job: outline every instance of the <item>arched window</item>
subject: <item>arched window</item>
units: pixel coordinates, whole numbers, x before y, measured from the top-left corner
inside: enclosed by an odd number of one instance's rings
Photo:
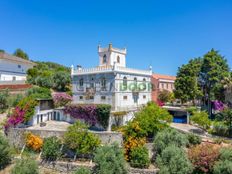
[[[104,53],[103,59],[103,63],[107,63],[107,57]]]
[[[94,88],[94,78],[91,78],[90,87],[93,88]]]
[[[84,82],[82,77],[79,81],[79,86],[82,87],[83,87]]]
[[[117,56],[117,63],[120,63],[120,56]]]
[[[126,87],[127,87],[127,77],[124,77],[123,80],[123,86]]]

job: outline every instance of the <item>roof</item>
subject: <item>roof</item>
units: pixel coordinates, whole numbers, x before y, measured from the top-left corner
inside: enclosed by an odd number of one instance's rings
[[[152,77],[156,79],[160,79],[171,80],[176,80],[176,78],[177,77],[168,75],[156,74],[152,74]]]
[[[27,89],[32,87],[32,85],[28,84],[13,84],[7,85],[3,84],[5,85],[0,85],[0,90],[4,89],[15,90],[20,90]]]
[[[4,52],[0,52],[0,59],[5,59],[14,61],[28,64],[32,65],[36,65],[36,63],[32,62],[33,61],[26,60],[16,56],[12,55],[9,54]]]

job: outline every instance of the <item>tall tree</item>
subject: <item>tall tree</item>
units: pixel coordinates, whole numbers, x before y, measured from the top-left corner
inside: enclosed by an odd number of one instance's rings
[[[198,77],[200,73],[202,63],[202,59],[200,58],[194,58],[196,59],[191,59],[187,64],[180,66],[177,73],[177,77],[175,81],[175,88],[174,93],[176,98],[181,99],[182,103],[192,100],[193,102],[197,99],[202,95],[201,91],[198,85]]]
[[[22,50],[18,48],[17,50],[16,48],[16,51],[14,53],[15,56],[28,60],[29,60],[29,56],[26,54],[28,53],[26,53]]]
[[[203,91],[203,100],[208,107],[208,111],[211,116],[211,101],[217,99],[221,100],[225,97],[222,97],[224,93],[223,86],[221,82],[223,79],[229,77],[229,66],[226,59],[213,49],[212,50],[205,54],[203,57],[200,75],[199,78],[200,85]]]

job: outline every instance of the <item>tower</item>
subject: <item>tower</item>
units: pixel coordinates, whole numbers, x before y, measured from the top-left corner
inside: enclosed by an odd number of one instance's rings
[[[127,51],[125,47],[124,49],[113,48],[111,43],[110,43],[108,48],[101,48],[99,44],[98,48],[99,62],[99,66],[113,66],[115,64],[117,66],[126,67],[126,55]]]

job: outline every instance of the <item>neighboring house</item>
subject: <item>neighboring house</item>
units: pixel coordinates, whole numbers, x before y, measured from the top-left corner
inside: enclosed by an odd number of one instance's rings
[[[164,90],[169,90],[167,91],[173,92],[174,88],[174,84],[176,77],[174,76],[165,75],[157,74],[153,74],[151,79],[152,87],[152,101],[157,102],[158,100],[159,93]]]
[[[111,43],[108,48],[104,48],[98,47],[99,62],[99,66],[92,68],[85,69],[80,66],[78,66],[76,70],[72,65],[71,75],[72,79],[73,95],[74,103],[83,104],[110,104],[112,107],[112,111],[123,111],[136,110],[140,106],[145,104],[149,101],[151,101],[151,89],[150,85],[152,72],[151,67],[147,70],[132,69],[126,67],[126,58],[127,50],[123,49],[113,48]]]
[[[36,64],[28,60],[23,59],[6,53],[4,52],[0,52],[0,84],[15,84],[24,83],[26,79],[26,73],[29,68],[31,68],[36,65]]]

